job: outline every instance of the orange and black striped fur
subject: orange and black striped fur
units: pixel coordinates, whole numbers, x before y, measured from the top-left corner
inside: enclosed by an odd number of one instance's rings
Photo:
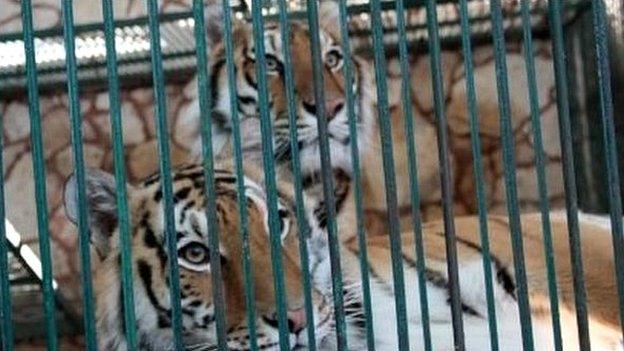
[[[141,350],[161,350],[171,348],[172,338],[167,263],[171,256],[164,242],[163,210],[160,178],[155,176],[136,186],[128,186],[131,225],[132,261],[138,336]],[[174,211],[177,231],[176,258],[180,268],[181,300],[183,310],[184,340],[189,350],[207,350],[215,345],[214,312],[207,242],[207,226],[202,166],[188,166],[173,171]],[[98,334],[101,348],[109,350],[125,349],[120,279],[119,233],[113,178],[104,172],[88,170],[87,187],[92,245],[103,260],[95,268],[95,284]],[[608,220],[581,214],[581,239],[592,346],[592,350],[622,350],[614,264]],[[216,188],[217,219],[225,296],[229,348],[233,350],[248,349],[240,232],[234,175],[229,166],[216,167]],[[249,216],[249,230],[259,345],[268,350],[278,349],[267,217],[266,193],[262,186],[262,173],[249,167],[245,172],[246,197]],[[490,346],[483,269],[483,251],[479,236],[479,224],[476,217],[457,217],[455,221],[459,267],[461,306],[467,350],[487,350]],[[522,350],[522,341],[518,311],[517,290],[508,222],[505,217],[489,216],[488,223],[490,238],[490,255],[484,258],[492,272],[500,350]],[[423,223],[425,262],[424,278],[427,289],[433,350],[453,350],[448,281],[443,222]],[[553,350],[553,339],[542,236],[542,224],[539,215],[522,215],[522,231],[534,337],[536,350]],[[278,190],[283,262],[291,330],[290,343],[293,348],[304,348],[307,343],[302,305],[301,266],[292,185],[282,181]],[[393,283],[389,237],[379,235],[366,238],[371,289],[376,350],[397,350]],[[306,243],[310,258],[309,266],[314,282],[313,299],[317,345],[324,350],[334,350],[333,310],[330,303],[332,273],[329,262],[327,236],[316,216],[319,211],[306,201],[306,219],[311,229]],[[562,214],[552,214],[552,230],[564,350],[578,350],[567,224]],[[342,274],[346,289],[348,331],[350,350],[364,349],[363,337],[364,319],[360,294],[359,247],[356,239],[346,239],[341,242]],[[404,269],[409,337],[412,350],[424,350],[414,237],[412,232],[403,232],[400,237],[402,246],[401,259]],[[65,201],[68,217],[76,222],[76,183],[72,176],[66,187]]]
[[[592,350],[622,350],[622,332],[620,325],[619,309],[611,233],[608,219],[580,213],[581,244]],[[483,251],[479,235],[480,231],[478,217],[457,217],[455,221],[462,316],[467,350],[490,350],[490,340],[484,278]],[[514,269],[509,225],[507,217],[491,216],[487,220],[490,242],[490,255],[485,258],[491,271],[494,288],[499,350],[522,350],[516,279]],[[433,350],[454,350],[449,297],[449,289],[443,221],[423,223],[423,247],[426,256],[424,274],[428,300]],[[554,350],[547,275],[543,242],[541,216],[537,214],[522,215],[522,230],[535,350]],[[372,300],[373,322],[377,350],[397,350],[397,338],[390,238],[386,234],[368,237],[366,243]],[[575,312],[573,282],[566,218],[562,213],[552,213],[553,253],[556,271],[563,345],[563,350],[579,350]],[[408,230],[400,235],[402,249],[400,258],[404,271],[410,350],[424,350],[423,327],[420,303],[415,236]],[[348,282],[360,282],[359,257],[361,253],[356,237],[342,242],[343,278]]]
[[[348,59],[353,69],[354,80],[351,88],[355,94],[354,114],[358,131],[357,135],[362,149],[367,143],[369,124],[374,115],[367,104],[373,91],[369,76],[371,72],[368,63],[356,57],[345,57],[341,45],[336,9],[323,3],[320,18],[321,27],[320,40],[323,68],[323,106],[328,125],[328,137],[337,209],[341,208],[349,191],[352,170],[351,141],[346,96],[347,87],[344,77],[343,66]],[[308,197],[323,202],[319,137],[317,125],[318,104],[315,100],[310,41],[310,32],[306,23],[298,21],[290,21],[290,44],[292,71],[293,75],[298,155],[302,171],[301,180]],[[262,165],[262,149],[259,117],[258,84],[256,77],[256,61],[251,24],[235,19],[232,32],[236,86],[236,113],[241,122],[241,131],[245,161]],[[270,114],[273,126],[273,155],[277,165],[278,177],[292,182],[292,163],[294,155],[289,128],[288,107],[285,79],[286,66],[283,51],[283,44],[279,23],[268,21],[265,26],[264,40]],[[221,25],[222,10],[221,5],[214,4],[206,7],[207,23],[214,23],[207,28],[211,49],[208,57],[213,107],[211,118],[213,129],[212,141],[216,153],[222,158],[232,158],[232,128],[231,91],[229,86],[225,47]],[[195,103],[195,110],[190,111],[189,121],[198,125],[202,117]],[[198,158],[202,152],[199,135],[193,153]],[[198,84],[194,80],[188,84],[193,90]]]
[[[248,350],[250,346],[245,303],[242,244],[237,202],[236,179],[229,166],[217,167],[215,174],[216,223],[207,223],[204,189],[204,175],[202,165],[192,165],[172,171],[174,202],[176,253],[168,252],[165,238],[163,200],[160,177],[156,174],[138,185],[127,185],[129,208],[134,296],[136,316],[136,331],[140,350],[152,351],[171,350],[173,346],[168,260],[175,259],[179,265],[184,344],[187,350],[212,350],[216,344],[215,327],[215,308],[213,300],[207,231],[212,224],[217,227],[220,244],[219,248],[227,325],[227,342],[230,350]],[[95,267],[94,289],[96,298],[97,333],[101,350],[123,350],[127,348],[124,324],[121,279],[119,232],[114,179],[110,174],[96,170],[87,170],[86,189],[89,212],[92,246],[102,259]],[[248,215],[248,230],[255,301],[257,343],[262,350],[278,350],[278,332],[268,229],[266,196],[260,172],[248,167],[245,174],[245,196]],[[281,255],[287,298],[291,349],[306,347],[307,343],[298,242],[299,228],[295,219],[294,196],[290,187],[279,186],[278,195],[282,245]],[[315,290],[313,294],[317,345],[331,345],[333,341],[332,312],[330,301]],[[66,184],[65,204],[69,220],[77,222],[76,180],[73,175]],[[325,237],[310,211],[308,221],[313,237]]]

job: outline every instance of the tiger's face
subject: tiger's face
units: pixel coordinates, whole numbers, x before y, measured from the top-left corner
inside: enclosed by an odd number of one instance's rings
[[[173,182],[176,253],[169,252],[165,240],[164,214],[160,178],[155,175],[137,186],[128,186],[128,196],[130,207],[133,279],[137,337],[140,350],[167,350],[173,347],[168,261],[173,258],[178,262],[183,325],[183,337],[186,348],[190,350],[208,350],[216,345],[215,320],[208,234],[209,226],[206,215],[203,170],[201,166],[190,166],[173,172]],[[107,350],[126,350],[121,286],[119,236],[113,176],[100,171],[89,170],[87,174],[87,192],[92,244],[102,260],[96,267],[94,286],[97,303],[96,315],[100,348]],[[219,252],[225,301],[228,346],[232,350],[249,350],[249,340],[245,300],[242,241],[238,213],[236,179],[231,171],[223,169],[215,172],[216,208],[216,224],[220,241]],[[249,171],[245,179],[248,220],[248,233],[255,305],[257,340],[259,347],[266,350],[277,350],[279,341],[268,229],[268,214],[265,193],[253,171]],[[298,242],[298,227],[294,217],[293,195],[286,189],[279,189],[279,214],[281,225],[282,258],[289,322],[290,344],[293,349],[306,346],[307,342]],[[313,296],[315,328],[319,343],[332,333],[332,309],[327,300],[315,290]],[[68,217],[76,222],[77,207],[75,202],[76,186],[73,176],[66,185],[65,201]],[[318,235],[320,230],[313,217],[309,218],[312,235]]]
[[[346,97],[347,84],[344,78],[343,68],[346,60],[351,60],[354,76],[352,89],[358,102],[360,94],[364,94],[366,80],[362,76],[364,61],[356,57],[345,57],[341,45],[338,24],[338,10],[333,2],[325,2],[321,4],[320,29],[321,58],[323,66],[323,110],[328,123],[328,130],[332,167],[350,175],[351,167],[350,138]],[[317,120],[320,109],[314,97],[314,81],[309,28],[301,22],[290,22],[291,63],[294,82],[295,107],[298,146],[303,176],[312,179],[317,178],[321,168],[319,153],[319,138]],[[256,78],[256,58],[251,24],[236,20],[233,30],[234,58],[237,95],[238,115],[241,120],[245,156],[260,160],[262,153],[259,117],[258,84]],[[283,53],[283,42],[278,23],[270,22],[265,25],[264,39],[270,111],[273,123],[274,155],[279,167],[289,173],[293,156],[289,127],[287,95],[285,83],[285,59]],[[231,101],[224,43],[222,39],[220,22],[208,28],[208,34],[214,44],[209,56],[209,66],[212,78],[214,109],[212,117],[215,150],[229,151],[232,122]],[[358,128],[363,128],[368,120],[361,112],[360,104],[356,102],[355,113]],[[220,5],[213,5],[206,9],[211,19],[222,16]]]

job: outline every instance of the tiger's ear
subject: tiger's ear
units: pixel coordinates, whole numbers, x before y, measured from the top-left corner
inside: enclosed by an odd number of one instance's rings
[[[224,34],[224,22],[223,24],[224,14],[223,6],[221,0],[205,0],[204,10],[205,28],[209,53],[215,46],[222,43]],[[243,21],[238,20],[234,15],[234,11],[232,11],[232,25],[231,29],[232,33],[232,38],[235,43],[234,47],[237,47],[238,41],[247,40],[250,28],[248,24]]]
[[[90,231],[90,241],[101,257],[106,257],[110,249],[110,239],[118,223],[116,195],[115,188],[115,180],[112,175],[103,171],[94,169],[85,169],[85,188],[88,220]],[[65,185],[64,194],[64,204],[66,215],[74,224],[78,224],[79,210],[78,201],[77,197],[78,187],[76,176],[74,172],[68,179]]]
[[[336,40],[341,40],[340,23],[340,18],[339,5],[336,0],[324,0],[320,2],[319,11],[319,23],[322,29],[329,33]]]
[[[223,19],[224,13],[222,5],[222,1],[216,0],[207,0],[204,9],[205,28],[207,36],[209,49],[210,50],[217,44],[221,42],[223,38]]]

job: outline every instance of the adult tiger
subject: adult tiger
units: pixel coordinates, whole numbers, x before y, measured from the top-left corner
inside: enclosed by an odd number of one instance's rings
[[[201,166],[188,166],[173,171],[174,210],[177,241],[177,253],[168,252],[164,237],[163,209],[160,177],[156,175],[135,186],[128,185],[129,213],[131,221],[132,263],[138,346],[141,351],[173,350],[169,281],[167,261],[173,257],[179,263],[184,344],[187,350],[212,350],[216,343],[214,332],[215,316],[211,284],[211,273],[207,240],[208,226],[205,207],[203,170]],[[123,350],[127,348],[125,336],[121,287],[119,235],[114,178],[103,171],[88,170],[86,182],[92,245],[102,259],[95,267],[94,289],[96,298],[97,332],[101,350]],[[223,285],[225,294],[228,346],[230,350],[249,350],[249,345],[244,290],[241,246],[235,177],[226,166],[216,170],[216,203]],[[248,168],[245,179],[248,214],[248,229],[255,296],[257,339],[258,346],[264,350],[278,350],[278,334],[268,234],[266,194],[263,188],[260,173]],[[298,227],[294,217],[294,202],[291,188],[279,186],[279,198],[284,276],[288,305],[290,344],[293,349],[304,347],[307,343],[298,249]],[[314,291],[315,325],[318,345],[330,350],[334,341],[332,308],[325,297]],[[75,200],[76,182],[73,175],[66,184],[65,205],[68,218],[76,223],[78,208]],[[312,215],[308,220],[315,237],[323,237]]]
[[[141,350],[171,349],[172,338],[166,264],[170,256],[164,243],[160,179],[156,176],[129,190],[137,328]],[[184,341],[189,349],[210,350],[216,341],[211,327],[214,323],[206,233],[207,228],[203,190],[203,171],[199,165],[173,171],[177,238],[177,258],[181,271],[181,299],[184,312]],[[95,268],[98,332],[101,349],[113,350],[125,349],[120,282],[120,269],[114,183],[110,175],[99,171],[88,171],[87,186],[92,244],[103,260]],[[621,346],[617,295],[609,226],[582,215],[581,226],[591,337],[593,350],[618,350]],[[244,299],[235,182],[232,171],[220,168],[216,172],[217,214],[220,238],[228,331],[228,346],[233,350],[248,349]],[[267,225],[266,202],[260,172],[247,168],[245,180],[249,214],[249,230],[256,297],[258,342],[263,349],[274,350],[278,347]],[[474,217],[458,217],[456,222],[462,310],[468,351],[490,349],[478,220]],[[500,348],[506,350],[520,350],[522,346],[508,225],[506,218],[491,216],[488,222],[491,234],[491,254],[488,258],[493,272]],[[425,275],[428,292],[432,338],[435,350],[453,350],[443,222],[432,222],[423,224],[426,259]],[[397,350],[389,237],[375,236],[366,240],[371,285],[375,342],[377,350]],[[541,349],[553,349],[540,219],[538,215],[524,215],[522,221],[535,344]],[[305,348],[304,313],[301,307],[302,294],[296,223],[293,219],[294,207],[291,187],[284,181],[279,188],[280,216],[282,222],[283,260],[293,348]],[[313,229],[308,240],[314,286],[315,326],[320,350],[335,350],[332,309],[326,302],[331,290],[331,275],[325,234],[313,214],[315,209],[308,207],[307,219]],[[558,280],[564,350],[578,349],[566,222],[563,216],[553,216],[554,250]],[[360,278],[357,240],[344,240],[341,245],[347,302],[347,326],[350,350],[363,350],[363,311],[357,288]],[[402,236],[402,259],[405,270],[408,318],[411,349],[423,350],[423,343],[412,233],[404,232]],[[76,221],[75,181],[72,177],[66,185],[65,203],[69,219]]]

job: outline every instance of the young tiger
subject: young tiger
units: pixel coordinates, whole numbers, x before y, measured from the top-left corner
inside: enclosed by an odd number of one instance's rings
[[[592,350],[612,351],[623,349],[614,261],[609,221],[581,214],[581,245],[583,256],[585,284],[589,314],[589,328]],[[455,221],[457,240],[460,297],[466,346],[466,350],[482,351],[491,349],[483,268],[483,253],[479,235],[479,223],[477,217],[457,217]],[[509,351],[522,350],[516,278],[514,272],[509,226],[507,217],[489,216],[488,223],[490,234],[490,254],[488,261],[492,271],[495,301],[499,349]],[[423,223],[423,236],[425,256],[425,275],[433,350],[454,350],[449,287],[443,221]],[[372,302],[371,301],[376,350],[397,350],[398,346],[390,240],[386,234],[368,237],[366,243]],[[533,214],[522,215],[523,237],[535,350],[554,350],[554,343],[542,233],[541,215]],[[564,350],[579,350],[575,312],[573,282],[566,220],[564,214],[553,214],[552,227],[563,345]],[[400,237],[402,246],[401,257],[404,273],[410,350],[425,350],[414,238],[413,232],[403,232]],[[341,253],[344,280],[348,283],[360,281],[359,246],[356,237],[342,242]],[[317,270],[313,272],[317,281],[326,281],[317,286],[327,289],[330,285],[329,263],[326,252]],[[361,315],[363,304],[351,304],[359,307]]]
[[[370,233],[385,231],[385,193],[378,119],[376,90],[372,60],[353,53],[347,58],[342,51],[339,12],[336,0],[320,1],[319,15],[321,52],[324,66],[324,103],[327,120],[339,226],[355,222],[354,198],[350,191],[352,172],[351,137],[349,133],[345,82],[343,67],[350,60],[354,79],[353,86],[358,142],[361,160],[364,207],[366,213],[367,227]],[[303,185],[308,196],[316,201],[323,202],[319,148],[309,31],[305,21],[290,21],[291,60],[295,90],[298,140]],[[254,45],[251,24],[235,19],[232,32],[236,75],[238,116],[241,120],[244,158],[262,165],[261,135],[259,125],[258,86],[256,81]],[[214,108],[210,117],[213,125],[212,144],[222,158],[231,158],[231,144],[232,122],[229,85],[222,25],[222,7],[216,3],[205,8],[207,31],[211,49],[208,58]],[[283,48],[279,23],[267,19],[265,27],[265,43],[269,99],[274,131],[274,155],[278,168],[278,177],[287,181],[291,180],[293,155],[290,145],[289,123],[287,112]],[[416,133],[415,140],[419,148],[418,160],[422,202],[439,201],[439,172],[435,128],[416,113],[414,120]],[[390,112],[399,209],[408,214],[411,203],[408,172],[407,141],[401,104],[394,102]],[[189,105],[188,122],[200,125],[201,115],[197,103]],[[192,155],[197,159],[201,153],[201,141],[198,135]],[[390,77],[388,81],[390,92],[397,90],[399,79]],[[188,84],[191,90],[196,90],[198,81],[194,80]],[[198,99],[196,92],[190,94]]]
[[[215,224],[218,228],[227,325],[227,343],[230,350],[249,350],[249,340],[245,302],[241,243],[235,177],[229,167],[218,168],[215,173],[217,223],[207,223],[204,190],[203,170],[201,166],[189,166],[172,171],[177,252],[169,252],[165,243],[161,181],[158,175],[149,178],[140,184],[127,186],[129,207],[136,328],[139,350],[147,351],[173,350],[173,335],[170,316],[171,308],[167,260],[176,258],[180,272],[180,296],[183,320],[183,340],[187,350],[212,350],[216,344],[215,327],[215,315],[211,284],[211,269],[207,244],[208,226]],[[121,290],[119,233],[114,179],[110,174],[96,170],[87,170],[86,185],[91,243],[101,260],[95,267],[94,289],[96,300],[97,333],[100,350],[126,350],[122,294]],[[248,230],[255,297],[257,342],[261,350],[278,350],[278,334],[268,232],[266,193],[262,186],[260,173],[248,167],[245,180],[248,217]],[[287,296],[291,349],[305,348],[307,341],[298,244],[298,227],[294,217],[294,202],[291,188],[279,186],[279,199],[284,277]],[[313,294],[314,316],[317,344],[324,349],[331,350],[334,340],[331,302],[315,290]],[[65,205],[68,219],[77,222],[76,181],[73,175],[67,182],[65,190]],[[314,237],[323,238],[317,223],[310,211],[308,222]],[[358,333],[357,315],[349,323],[355,325],[349,330]]]
[[[349,191],[352,170],[349,127],[346,100],[346,87],[342,68],[346,60],[351,60],[354,73],[353,90],[356,96],[355,114],[357,118],[359,145],[367,145],[369,127],[364,126],[372,121],[373,115],[368,103],[374,99],[368,95],[373,94],[368,63],[357,57],[345,57],[342,51],[337,20],[337,9],[332,1],[329,7],[324,3],[321,7],[320,24],[321,28],[320,41],[323,62],[324,94],[324,109],[328,123],[328,132],[337,208],[340,209]],[[310,32],[306,24],[294,20],[290,24],[290,39],[293,68],[299,154],[302,171],[302,181],[307,195],[322,202],[321,163],[319,153],[319,134],[317,128],[317,110],[314,94]],[[236,74],[237,101],[245,160],[262,165],[262,152],[258,105],[258,84],[256,80],[254,43],[251,23],[234,20],[232,33]],[[267,19],[264,38],[270,113],[273,124],[274,155],[279,178],[287,181],[292,180],[292,153],[286,95],[283,48],[279,23]],[[206,7],[207,34],[211,49],[208,55],[210,77],[214,104],[211,119],[213,127],[212,139],[215,152],[223,158],[231,158],[232,117],[222,22],[222,8],[219,1]],[[200,123],[201,117],[197,103],[190,112],[189,123]],[[198,136],[193,152],[197,159],[201,154],[201,141]],[[189,86],[196,87],[198,82],[192,81]]]

